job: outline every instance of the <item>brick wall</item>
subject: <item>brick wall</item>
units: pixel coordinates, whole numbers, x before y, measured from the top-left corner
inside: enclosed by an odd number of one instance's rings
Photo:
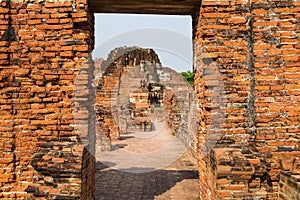
[[[195,104],[192,87],[185,82],[181,77],[175,77],[182,75],[179,73],[174,71],[171,76],[171,80],[166,85],[166,87],[163,92],[164,94],[163,105],[165,113],[165,118],[166,122],[175,135],[188,147],[189,147],[193,155],[196,156],[197,147],[196,146],[197,142],[195,137],[197,130],[196,120],[197,120],[196,115]]]
[[[299,171],[299,109],[299,57],[300,53],[299,48],[299,2],[291,1],[234,1],[203,1],[198,13],[194,15],[193,20],[195,44],[194,48],[195,62],[195,88],[200,112],[199,149],[200,195],[202,199],[238,199],[245,198],[278,199],[278,189],[279,175],[281,171]],[[203,148],[212,153],[203,156]],[[208,147],[213,143],[213,151]]]
[[[92,138],[92,130],[88,131],[92,124],[88,124],[86,118],[93,115],[91,108],[83,103],[86,94],[74,94],[75,79],[88,92],[93,66],[89,61],[89,54],[93,47],[93,16],[88,11],[89,9],[85,0],[62,2],[15,2],[9,3],[1,1],[0,14],[1,21],[0,30],[0,110],[1,114],[0,127],[0,147],[1,151],[0,164],[1,177],[0,182],[0,199],[21,199],[25,197],[53,199],[64,198],[73,199],[82,197],[84,199],[93,199],[94,158],[90,155],[94,152],[93,142],[89,144],[88,137]],[[74,107],[73,95],[77,95],[77,108]],[[73,114],[76,109],[78,122],[74,122]],[[86,128],[78,129],[76,125],[82,125]]]
[[[181,112],[180,105],[175,94],[173,93],[171,89],[164,89],[163,94],[164,92],[164,109],[166,112],[166,121],[169,126],[174,132],[174,134],[177,132],[181,124],[182,124],[181,119]]]

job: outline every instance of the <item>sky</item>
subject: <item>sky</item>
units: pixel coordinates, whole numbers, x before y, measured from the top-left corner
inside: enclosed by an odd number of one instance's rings
[[[93,52],[93,58],[102,58],[106,59],[109,52],[117,47],[126,46],[138,46],[144,48],[153,48],[158,55],[163,66],[166,67],[170,67],[178,71],[185,71],[189,70],[192,71],[193,58],[192,41],[192,21],[190,16],[158,15],[114,14],[95,14],[95,49]]]

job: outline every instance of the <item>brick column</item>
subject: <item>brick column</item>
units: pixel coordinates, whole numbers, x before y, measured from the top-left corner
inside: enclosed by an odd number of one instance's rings
[[[74,198],[93,199],[94,183],[94,157],[90,154],[94,151],[92,123],[86,125],[86,119],[93,115],[91,106],[82,103],[92,96],[92,91],[89,87],[93,74],[93,67],[89,55],[93,48],[93,14],[89,12],[89,7],[86,0],[79,1],[51,2],[31,2],[15,1],[7,4],[2,1],[0,11],[1,22],[0,29],[1,40],[0,55],[0,102],[1,114],[0,145],[1,149],[0,168],[1,174],[6,174],[0,178],[0,199],[23,199],[27,197],[37,198],[42,197],[48,199],[61,198],[76,199]],[[80,81],[86,94],[74,95],[75,86],[75,80]],[[77,123],[75,123],[73,115],[76,101],[79,102],[83,115],[76,116]],[[77,125],[85,125],[85,129],[79,129]],[[75,95],[79,99],[74,100]]]
[[[299,2],[287,1],[235,1],[203,1],[198,13],[194,15],[195,65],[195,74],[196,91],[200,113],[199,148],[199,153],[203,153],[210,139],[210,135],[218,132],[216,144],[207,156],[199,154],[200,194],[201,199],[226,199],[257,198],[278,199],[278,189],[279,175],[281,171],[288,171],[299,173],[299,139],[296,135],[299,131],[299,69],[299,46],[298,21]],[[222,126],[214,126],[214,122],[217,112]],[[214,96],[221,96],[221,101],[215,102]],[[224,93],[219,90],[223,83]],[[222,99],[227,103],[222,105]]]
[[[300,173],[300,164],[299,160],[300,154],[299,138],[300,106],[300,74],[300,70],[299,66],[300,62],[300,47],[299,42],[300,38],[299,29],[299,19],[300,3],[293,1],[274,1],[268,2],[258,1],[253,3],[252,8],[253,28],[254,58],[255,98],[256,110],[255,115],[256,129],[255,144],[257,151],[267,165],[267,173],[270,179],[268,186],[273,189],[274,193],[268,194],[269,198],[277,198],[278,194],[278,184],[281,171],[287,171]]]
[[[241,1],[202,1],[199,13],[194,16],[194,31],[195,81],[195,88],[200,112],[199,148],[200,195],[201,199],[213,199],[225,197],[227,194],[217,188],[218,171],[215,165],[219,163],[216,156],[204,155],[211,151],[211,146],[220,147],[228,147],[241,148],[245,145],[246,141],[252,137],[253,117],[253,97],[251,91],[253,82],[252,71],[251,48],[249,30],[250,29],[248,21],[250,17],[249,9],[250,5]]]

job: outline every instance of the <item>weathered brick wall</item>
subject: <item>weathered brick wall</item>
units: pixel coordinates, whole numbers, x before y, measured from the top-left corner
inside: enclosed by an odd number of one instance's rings
[[[175,133],[177,132],[181,124],[182,124],[181,119],[181,112],[180,105],[175,94],[173,93],[171,89],[164,89],[163,94],[164,92],[164,109],[166,113],[166,121],[169,126],[174,132]]]
[[[99,122],[102,132],[109,138],[114,140],[119,138],[120,135],[118,126],[116,120],[116,113],[113,113],[112,106],[116,104],[116,100],[118,95],[120,78],[123,71],[123,65],[117,66],[112,65],[107,68],[104,74],[100,79],[98,83],[96,94],[96,103],[95,107],[97,115],[97,119]]]
[[[299,101],[299,43],[299,2],[293,1],[244,1],[234,0],[232,1],[203,1],[198,13],[194,17],[194,33],[195,45],[194,52],[196,64],[195,69],[195,89],[198,101],[200,115],[199,144],[199,163],[201,199],[237,199],[258,197],[262,199],[278,199],[278,185],[280,171],[299,171]],[[201,155],[207,147],[212,143],[215,147],[210,155]],[[214,135],[217,129],[221,134]]]
[[[246,23],[249,16],[247,9],[241,9],[242,4],[235,1],[203,1],[201,6],[199,15],[194,17],[195,46],[194,51],[196,64],[195,69],[195,90],[198,101],[200,116],[199,122],[200,126],[199,135],[199,149],[200,197],[203,199],[217,199],[218,194],[220,198],[223,196],[222,189],[217,195],[215,177],[219,177],[217,171],[211,171],[213,165],[208,162],[212,159],[204,154],[211,150],[206,141],[212,142],[212,145],[222,146],[226,147],[242,145],[242,141],[249,139],[252,124],[252,119],[251,112],[248,112],[248,108],[253,109],[253,102],[249,100],[251,96],[250,90],[251,78],[249,62],[250,55],[249,44],[250,37],[247,31],[250,27]],[[217,144],[213,144],[215,139],[210,137],[210,135],[220,133],[224,136]]]
[[[294,1],[274,1],[270,2],[257,2],[253,3],[251,13],[253,17],[252,25],[254,73],[255,115],[256,132],[254,144],[259,155],[267,165],[266,172],[272,181],[268,184],[274,189],[275,194],[269,196],[277,196],[279,177],[280,171],[299,171],[299,157],[300,153],[299,138],[299,122],[300,112],[299,108],[300,102],[299,83],[299,70],[300,56],[299,41],[300,37],[299,32],[299,22],[300,2]]]
[[[300,199],[300,176],[298,173],[297,175],[289,172],[282,172],[280,175],[279,189],[278,194],[279,192],[279,200],[294,199]]]
[[[140,64],[146,62],[151,64],[154,63],[160,63],[158,56],[152,49],[142,49],[138,47],[120,47],[112,50],[108,56],[107,60],[104,60],[99,67],[97,76],[99,76],[97,81],[96,102],[95,107],[97,114],[97,118],[100,125],[99,136],[102,132],[110,139],[114,140],[119,138],[120,134],[124,132],[123,127],[119,121],[122,117],[131,118],[125,115],[130,113],[122,114],[122,110],[128,110],[129,102],[128,103],[129,94],[141,86],[141,79],[145,80],[146,73],[140,70]],[[100,146],[101,141],[97,140],[97,142]],[[118,112],[122,116],[118,116]]]
[[[164,101],[163,99],[165,113],[165,117],[166,121],[169,126],[174,132],[179,139],[188,147],[190,147],[191,152],[196,156],[197,147],[197,141],[196,134],[198,130],[197,120],[198,114],[197,116],[196,104],[193,86],[187,83],[182,74],[174,70],[167,67],[163,67],[163,74],[166,74],[170,77],[167,79],[160,78],[160,82],[164,87]]]
[[[90,154],[94,151],[93,143],[88,141],[88,135],[92,140],[92,135],[86,130],[93,125],[86,122],[92,111],[89,105],[84,105],[86,94],[76,94],[77,98],[77,123],[75,124],[73,116],[74,111],[75,79],[87,93],[91,92],[87,86],[92,78],[93,66],[89,61],[89,54],[93,47],[93,15],[89,13],[88,2],[84,0],[62,2],[15,2],[8,3],[1,1],[0,16],[1,20],[0,31],[1,40],[0,45],[0,110],[1,114],[0,143],[1,154],[0,161],[1,176],[0,181],[0,199],[21,199],[25,197],[53,199],[61,198],[76,199],[74,198],[93,199],[94,157]],[[85,129],[78,129],[76,125],[85,125]],[[77,76],[80,70],[81,75]]]

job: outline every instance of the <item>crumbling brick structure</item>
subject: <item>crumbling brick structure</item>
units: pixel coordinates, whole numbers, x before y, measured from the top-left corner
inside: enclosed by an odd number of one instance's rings
[[[200,149],[204,149],[206,136],[217,131],[221,133],[211,153],[199,160],[200,188],[202,199],[245,199],[249,198],[272,199],[285,199],[278,195],[278,184],[281,172],[286,171],[299,173],[299,102],[299,35],[298,31],[300,2],[294,1],[206,1],[202,1],[198,14],[194,16],[195,56],[196,61],[195,72],[195,91],[199,98],[201,128],[199,134]],[[211,121],[215,118],[214,113],[224,118],[220,126],[211,127]],[[218,103],[213,102],[215,94],[222,97]],[[217,94],[212,92],[217,90]]]
[[[97,80],[96,101],[95,107],[99,126],[99,131],[97,131],[97,148],[102,149],[104,139],[102,135],[106,135],[108,139],[114,140],[119,138],[121,134],[132,132],[148,131],[152,130],[152,125],[153,121],[166,119],[166,121],[180,139],[182,139],[187,146],[195,139],[196,125],[196,117],[191,113],[197,113],[194,109],[195,103],[192,93],[193,93],[192,87],[186,83],[181,74],[167,67],[162,67],[158,57],[153,49],[145,49],[137,47],[120,47],[111,51],[107,60],[103,61],[97,59],[96,65],[99,72],[96,76],[100,78]],[[176,122],[172,116],[178,115],[180,119]],[[177,110],[171,109],[174,105],[172,104],[177,104]]]
[[[143,49],[135,47],[123,47],[112,50],[106,61],[101,62],[101,66],[98,66],[99,72],[95,76],[100,78],[95,80],[97,85],[95,110],[96,108],[97,118],[100,124],[100,129],[99,135],[102,132],[111,139],[118,139],[121,133],[125,133],[127,128],[122,126],[128,123],[126,118],[129,118],[135,114],[130,112],[130,107],[129,102],[130,94],[132,95],[136,90],[141,89],[144,85],[141,81],[151,80],[144,71],[141,71],[140,66],[147,62],[152,67],[154,63],[160,64],[158,57],[152,49]],[[153,78],[155,77],[152,72]],[[148,104],[147,100],[145,104]],[[141,106],[145,108],[145,105]]]
[[[94,159],[91,155],[94,150],[93,138],[94,126],[90,117],[95,116],[90,97],[94,96],[87,86],[91,85],[94,68],[88,55],[93,50],[93,12],[113,12],[192,15],[195,46],[194,51],[195,91],[199,108],[199,133],[198,137],[199,159],[200,199],[249,199],[253,198],[270,199],[284,199],[298,193],[297,188],[292,189],[296,193],[284,194],[285,188],[294,188],[289,184],[297,181],[284,182],[299,174],[299,118],[300,114],[299,103],[299,60],[300,56],[299,35],[300,2],[293,0],[222,0],[145,1],[89,1],[84,0],[56,1],[36,1],[16,0],[11,2],[3,0],[0,5],[0,125],[0,147],[1,151],[0,164],[0,199],[44,198],[49,199],[93,199],[93,175]]]
[[[198,127],[197,123],[197,111],[195,98],[193,89],[191,85],[186,82],[181,74],[169,69],[170,68],[165,68],[165,73],[170,73],[170,80],[161,82],[166,86],[163,93],[164,98],[163,98],[166,121],[169,126],[177,137],[181,139],[186,146],[189,146],[193,154],[195,154],[197,149],[196,144],[196,135]]]
[[[290,172],[282,172],[280,175],[279,189],[278,191],[280,200],[281,199],[300,199],[300,175],[298,174],[294,174]]]
[[[92,80],[93,68],[89,55],[93,48],[94,35],[93,16],[86,1],[55,2],[41,1],[37,2],[16,1],[12,2],[2,1],[0,5],[0,16],[1,20],[0,31],[1,58],[0,63],[0,106],[1,112],[0,129],[0,147],[1,151],[0,162],[0,199],[36,199],[40,198],[51,199],[93,199],[94,183],[94,159],[92,155],[94,150],[92,135],[94,125],[86,120],[93,111],[91,106],[84,104],[87,95],[78,91],[92,92],[87,86],[92,84],[87,81]],[[76,110],[76,120],[81,122],[75,122],[73,114]]]
[[[173,94],[172,90],[168,89],[165,89],[164,92],[165,99],[164,100],[164,108],[168,114],[167,117],[167,122],[170,127],[176,132],[180,128],[181,122],[181,114],[179,102],[178,103],[177,98],[175,94]]]

